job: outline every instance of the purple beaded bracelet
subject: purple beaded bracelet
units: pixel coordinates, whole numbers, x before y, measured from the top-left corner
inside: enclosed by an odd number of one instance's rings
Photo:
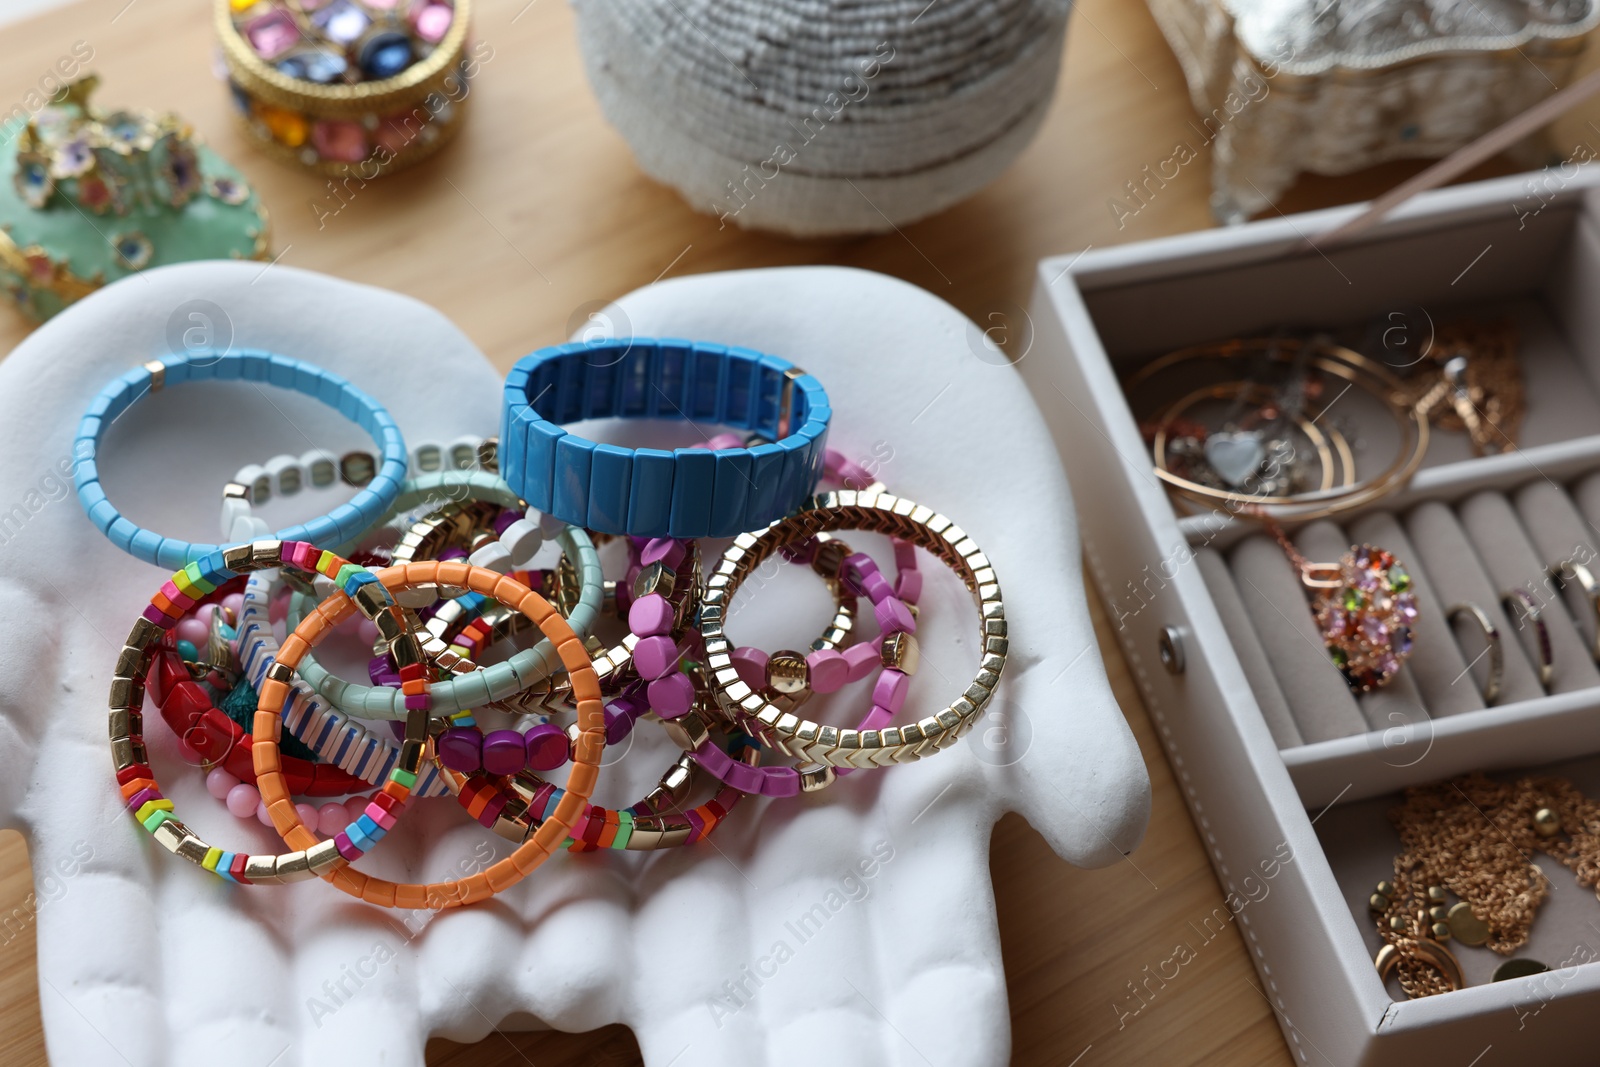
[[[839,561],[838,576],[842,592],[870,597],[883,636],[879,640],[855,645],[841,653],[830,649],[815,650],[802,659],[798,653],[781,653],[772,657],[746,646],[734,655],[742,680],[755,689],[766,687],[802,700],[810,692],[833,692],[849,682],[864,680],[876,666],[881,670],[873,688],[872,707],[857,728],[864,730],[884,727],[903,706],[909,687],[909,673],[885,665],[881,643],[896,634],[915,632],[915,617],[867,554],[849,551],[840,541],[819,541],[815,551],[828,544],[847,554]],[[740,792],[773,796],[789,796],[826,787],[839,774],[849,774],[850,768],[817,767],[809,768],[750,766],[734,760],[713,743],[704,724],[691,719],[679,725],[669,721],[678,717],[660,713],[676,741],[687,750],[702,769]],[[759,724],[739,722],[739,728],[761,739]]]

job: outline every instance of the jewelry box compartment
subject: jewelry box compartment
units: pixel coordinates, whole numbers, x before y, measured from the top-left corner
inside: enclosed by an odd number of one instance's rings
[[[1599,585],[1586,592],[1571,564],[1591,583],[1600,553],[1600,470],[1600,465],[1563,482],[1534,471],[1506,488],[1469,486],[1458,495],[1313,522],[1290,534],[1299,551],[1311,559],[1337,559],[1354,544],[1381,546],[1403,562],[1417,608],[1410,655],[1390,684],[1366,693],[1355,693],[1333,667],[1306,602],[1307,592],[1280,545],[1261,533],[1194,546],[1196,563],[1250,685],[1250,690],[1303,802],[1310,807],[1373,796],[1416,782],[1415,768],[1432,777],[1566,758],[1575,751],[1600,751],[1600,673],[1594,657],[1600,632]]]
[[[1376,933],[1365,903],[1396,838],[1382,814],[1401,788],[1469,772],[1532,767],[1600,753],[1600,670],[1586,653],[1595,635],[1581,591],[1547,582],[1545,568],[1600,546],[1600,180],[1584,173],[1530,203],[1528,175],[1465,185],[1418,196],[1349,244],[1319,252],[1311,242],[1360,210],[1352,206],[1042,260],[1033,299],[1035,350],[1018,364],[1055,434],[1078,504],[1086,561],[1220,880],[1228,909],[1259,969],[1260,985],[1300,1062],[1386,1066],[1458,1056],[1468,1064],[1491,1044],[1520,1056],[1569,1054],[1600,1005],[1600,968],[1578,966],[1553,985],[1534,976],[1397,1002],[1375,969]],[[1180,509],[1152,468],[1151,451],[1122,383],[1140,367],[1172,351],[1233,338],[1359,336],[1391,313],[1422,310],[1435,324],[1508,318],[1515,324],[1528,402],[1518,449],[1475,457],[1465,433],[1434,433],[1421,467],[1404,486],[1362,507],[1289,530],[1301,553],[1327,563],[1363,541],[1390,549],[1417,578],[1419,609],[1414,651],[1391,686],[1358,698],[1327,657],[1295,566],[1255,519]],[[1516,584],[1540,595],[1555,662],[1548,694],[1538,682],[1538,647],[1506,617],[1498,595]],[[1467,614],[1447,623],[1446,605],[1480,603],[1502,636],[1504,694],[1488,707],[1482,697],[1485,638]],[[1379,828],[1383,847],[1363,860],[1321,839],[1324,823]],[[1512,1005],[1539,996],[1539,1025],[1520,1026]],[[1383,424],[1369,421],[1358,435],[1379,442]]]
[[[1418,606],[1409,659],[1390,685],[1355,694],[1329,662],[1295,567],[1255,520],[1179,498],[1171,511],[1230,635],[1258,705],[1306,805],[1375,795],[1407,784],[1409,768],[1424,759],[1437,775],[1560,758],[1575,744],[1600,749],[1600,585],[1586,594],[1578,581],[1600,570],[1600,282],[1600,232],[1585,210],[1585,198],[1572,196],[1530,218],[1512,211],[1448,231],[1417,234],[1327,257],[1308,251],[1287,263],[1252,264],[1138,285],[1098,285],[1083,296],[1114,370],[1123,383],[1172,349],[1231,338],[1316,335],[1363,345],[1362,355],[1382,365],[1416,361],[1409,348],[1391,345],[1393,331],[1440,333],[1461,322],[1510,322],[1526,400],[1517,441],[1503,452],[1475,457],[1467,433],[1433,430],[1415,477],[1373,503],[1290,531],[1302,555],[1333,563],[1354,545],[1369,544],[1391,550],[1415,581]],[[1333,432],[1341,422],[1353,442],[1357,481],[1376,477],[1391,453],[1404,451],[1400,430],[1382,402],[1349,385],[1310,404],[1311,420]],[[1166,575],[1146,567],[1108,594],[1108,608],[1118,621],[1154,600]],[[1130,414],[1143,428],[1173,397],[1130,399]],[[1584,569],[1560,581],[1551,569],[1574,562]],[[1492,674],[1500,692],[1492,702],[1483,697]],[[1504,667],[1490,672],[1496,650]]]
[[[1540,786],[1547,777],[1567,783],[1588,800],[1600,797],[1600,754],[1537,766],[1512,768],[1489,775],[1484,791],[1507,786],[1509,804],[1487,804],[1472,784],[1451,778],[1418,803],[1417,810],[1443,810],[1436,824],[1424,825],[1411,813],[1412,834],[1424,847],[1408,849],[1390,815],[1405,801],[1399,792],[1310,811],[1316,833],[1370,958],[1377,958],[1385,947],[1373,903],[1397,904],[1384,914],[1404,913],[1408,894],[1396,884],[1395,860],[1402,853],[1422,859],[1421,871],[1459,871],[1478,906],[1465,909],[1480,921],[1462,923],[1450,911],[1464,901],[1451,887],[1429,900],[1429,922],[1442,917],[1451,932],[1438,931],[1439,942],[1450,954],[1445,966],[1457,965],[1465,988],[1440,995],[1450,999],[1492,985],[1501,966],[1541,965],[1544,971],[1521,976],[1508,990],[1517,1024],[1525,1028],[1543,1017],[1544,1002],[1579,979],[1593,987],[1600,958],[1600,908],[1594,887],[1581,885],[1577,873],[1534,844],[1542,838],[1532,820],[1515,818],[1518,806],[1538,809],[1549,796]],[[1591,832],[1575,840],[1566,829],[1548,838],[1559,850],[1572,843],[1589,878],[1593,878],[1595,839]],[[1505,955],[1482,943],[1495,928],[1504,935],[1525,922],[1526,942]],[[1398,1004],[1408,1004],[1392,973],[1385,988]],[[1539,882],[1544,886],[1542,901],[1535,894]]]

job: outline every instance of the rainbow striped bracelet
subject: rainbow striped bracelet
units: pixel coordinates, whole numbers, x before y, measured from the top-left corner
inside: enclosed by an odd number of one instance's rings
[[[417,646],[392,597],[371,572],[303,541],[260,541],[204,556],[171,576],[135,623],[116,664],[108,704],[113,762],[124,802],[136,819],[163,847],[224,879],[241,884],[279,884],[319,877],[351,862],[369,849],[390,830],[416,785],[422,750],[421,742],[409,746],[363,814],[334,836],[306,849],[275,855],[254,855],[212,847],[176,818],[173,803],[160,792],[144,745],[142,708],[149,669],[164,636],[204,597],[234,577],[283,566],[331,579],[391,640]],[[426,737],[428,700],[424,672],[416,666],[407,699],[413,710],[407,733]],[[278,663],[266,670],[262,688],[291,683],[292,671]],[[278,772],[277,751],[255,753],[258,775]],[[420,663],[420,646],[405,659]],[[273,802],[293,809],[287,795]]]

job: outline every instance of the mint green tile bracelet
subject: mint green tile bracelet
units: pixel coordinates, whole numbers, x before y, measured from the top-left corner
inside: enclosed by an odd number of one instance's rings
[[[505,661],[434,683],[430,690],[434,713],[449,715],[509,697],[563,669],[559,654],[547,639],[531,648],[520,650]],[[516,509],[525,505],[500,477],[488,472],[451,470],[432,473],[407,481],[383,525],[391,525],[397,518],[429,504],[429,512],[454,503],[478,501]],[[299,666],[300,677],[320,696],[349,715],[370,719],[405,719],[404,697],[399,689],[353,683],[333,675],[308,655]],[[605,582],[597,550],[586,531],[568,525],[556,536],[559,546],[579,577],[580,597],[567,621],[579,638],[586,638],[600,616]],[[297,591],[290,600],[288,626],[294,628],[315,606],[311,597]],[[527,528],[537,528],[532,519],[523,518],[502,533],[502,539],[530,536]],[[484,566],[475,551],[471,561]]]

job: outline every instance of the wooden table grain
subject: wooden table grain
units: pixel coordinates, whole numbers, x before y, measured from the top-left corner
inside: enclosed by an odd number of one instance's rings
[[[985,191],[937,217],[878,237],[801,242],[724,228],[642,174],[588,92],[575,42],[572,14],[562,0],[480,0],[476,34],[490,45],[462,140],[443,156],[404,176],[346,190],[266,160],[244,138],[212,73],[208,0],[86,0],[6,28],[0,38],[0,114],[25,97],[80,40],[92,48],[104,102],[178,110],[250,177],[272,210],[277,261],[412,294],[447,313],[502,369],[534,347],[562,340],[598,304],[664,276],[775,265],[838,263],[886,272],[926,288],[1007,337],[1024,337],[1033,264],[1041,257],[1209,226],[1205,151],[1133,216],[1118,221],[1110,204],[1143,169],[1199,138],[1181,73],[1144,6],[1131,0],[1083,0],[1072,17],[1062,80],[1044,127],[1019,161]],[[1010,815],[995,828],[991,857],[1013,1024],[1013,1061],[1020,1064],[1289,1065],[1291,1058],[1236,931],[1229,927],[1168,983],[1148,976],[1224,899],[1098,602],[1092,605],[1112,684],[1151,771],[1155,802],[1149,834],[1133,857],[1106,870],[1080,871],[1057,859],[1022,819]],[[21,836],[0,834],[0,1063],[43,1063],[30,874]],[[615,1026],[587,1034],[497,1033],[472,1046],[431,1042],[427,1060],[438,1065],[638,1063],[638,1049],[627,1029]],[[1339,178],[1305,178],[1284,199],[1286,212],[1369,197],[1416,171],[1416,164],[1398,163]],[[1557,123],[1556,145],[1600,141],[1592,106]],[[28,332],[20,319],[0,317],[0,353]],[[1509,172],[1512,164],[1497,159],[1470,177]]]

